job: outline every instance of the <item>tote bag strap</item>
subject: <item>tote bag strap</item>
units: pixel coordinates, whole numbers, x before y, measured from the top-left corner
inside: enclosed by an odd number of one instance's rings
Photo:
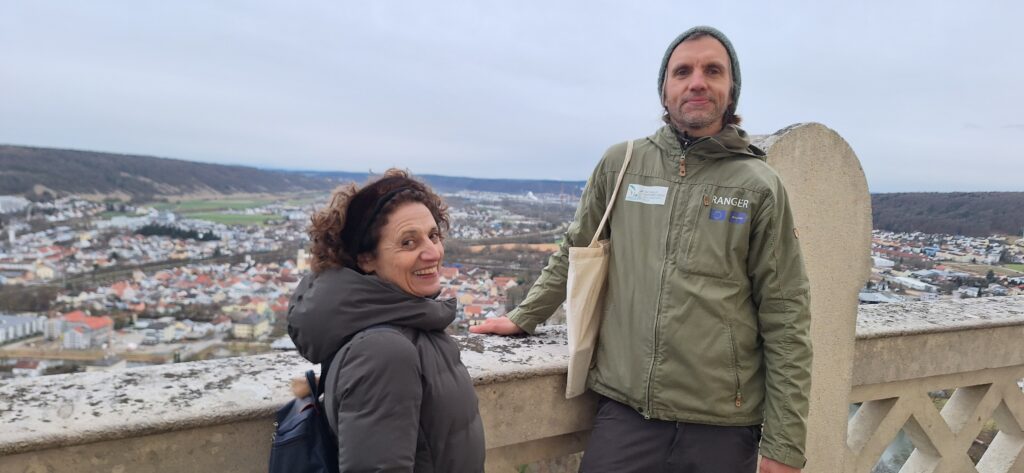
[[[600,223],[593,237],[589,247],[596,247],[597,243],[613,207],[626,170],[632,156],[634,140],[627,141],[627,147],[624,161],[618,175],[613,193]]]

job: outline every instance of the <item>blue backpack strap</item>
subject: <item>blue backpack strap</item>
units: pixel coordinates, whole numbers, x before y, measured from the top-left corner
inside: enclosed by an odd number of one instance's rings
[[[305,377],[310,389],[310,392],[313,393],[313,399],[318,400],[319,396],[322,392],[323,386],[323,375],[318,384],[314,370],[306,370]],[[314,406],[318,408],[320,407],[320,402],[314,402]]]

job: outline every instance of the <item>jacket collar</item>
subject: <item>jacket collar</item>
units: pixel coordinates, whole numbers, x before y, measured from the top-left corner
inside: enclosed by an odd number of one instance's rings
[[[694,140],[685,150],[687,158],[692,156],[710,159],[715,159],[740,155],[765,160],[766,154],[762,150],[751,144],[748,134],[742,129],[735,125],[726,125],[718,134]],[[648,138],[670,156],[681,156],[684,151],[672,127],[666,124]]]
[[[315,363],[321,363],[334,353],[350,338],[360,331],[375,325],[387,324],[427,331],[442,331],[455,319],[457,301],[453,299],[441,300],[414,296],[406,293],[394,285],[371,275],[362,275],[350,269],[327,269],[319,274],[308,275],[300,282],[291,298],[288,317],[288,332],[302,356]]]

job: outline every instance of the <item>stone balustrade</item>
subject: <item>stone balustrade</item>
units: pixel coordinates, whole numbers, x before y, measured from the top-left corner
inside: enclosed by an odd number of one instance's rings
[[[0,472],[260,472],[266,468],[274,410],[289,399],[289,381],[310,365],[293,353],[273,354],[123,370],[19,379],[0,385]],[[849,435],[840,444],[809,451],[809,457],[840,457],[843,473],[869,473],[898,431],[903,429],[917,448],[902,471],[927,472],[1012,472],[1024,467],[1021,455],[1023,444],[1024,395],[1017,383],[1024,374],[1024,296],[959,301],[891,304],[860,308],[849,400],[861,405],[849,423],[839,427]],[[516,466],[581,451],[587,437],[594,408],[593,397],[564,400],[564,374],[567,361],[563,327],[544,327],[538,336],[513,338],[473,336],[459,337],[464,359],[475,381],[487,437],[488,471],[516,471]],[[993,419],[1000,431],[976,468],[966,454],[984,424]],[[956,389],[941,412],[935,408],[928,393],[946,389]]]
[[[1024,296],[932,303],[903,303],[863,307],[859,313],[850,401],[860,405],[848,426],[848,446],[844,472],[851,473],[869,472],[901,428],[915,448],[900,472],[1003,473],[1024,471],[1022,452],[1024,448],[1024,398],[1019,383],[1024,377]],[[968,453],[985,424],[993,421],[999,431],[975,466]],[[940,411],[930,393],[950,390],[952,394]]]
[[[17,379],[0,385],[0,471],[5,472],[253,472],[266,471],[274,411],[290,399],[290,380],[313,366],[292,352],[111,371]],[[459,337],[463,359],[475,381],[485,428],[489,471],[509,471],[514,465],[540,459],[562,456],[581,450],[588,431],[594,403],[591,397],[564,400],[564,375],[567,363],[567,349],[563,327],[550,327],[533,337]]]

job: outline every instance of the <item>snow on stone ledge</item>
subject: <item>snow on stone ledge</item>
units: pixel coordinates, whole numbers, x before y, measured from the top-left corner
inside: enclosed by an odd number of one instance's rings
[[[0,455],[144,435],[267,417],[290,399],[290,381],[314,366],[293,352],[288,352],[119,370],[16,379],[0,383],[0,423],[4,431],[0,438]],[[564,327],[546,327],[533,337],[463,336],[457,338],[462,348],[463,360],[477,385],[487,384],[565,372],[568,359]]]

